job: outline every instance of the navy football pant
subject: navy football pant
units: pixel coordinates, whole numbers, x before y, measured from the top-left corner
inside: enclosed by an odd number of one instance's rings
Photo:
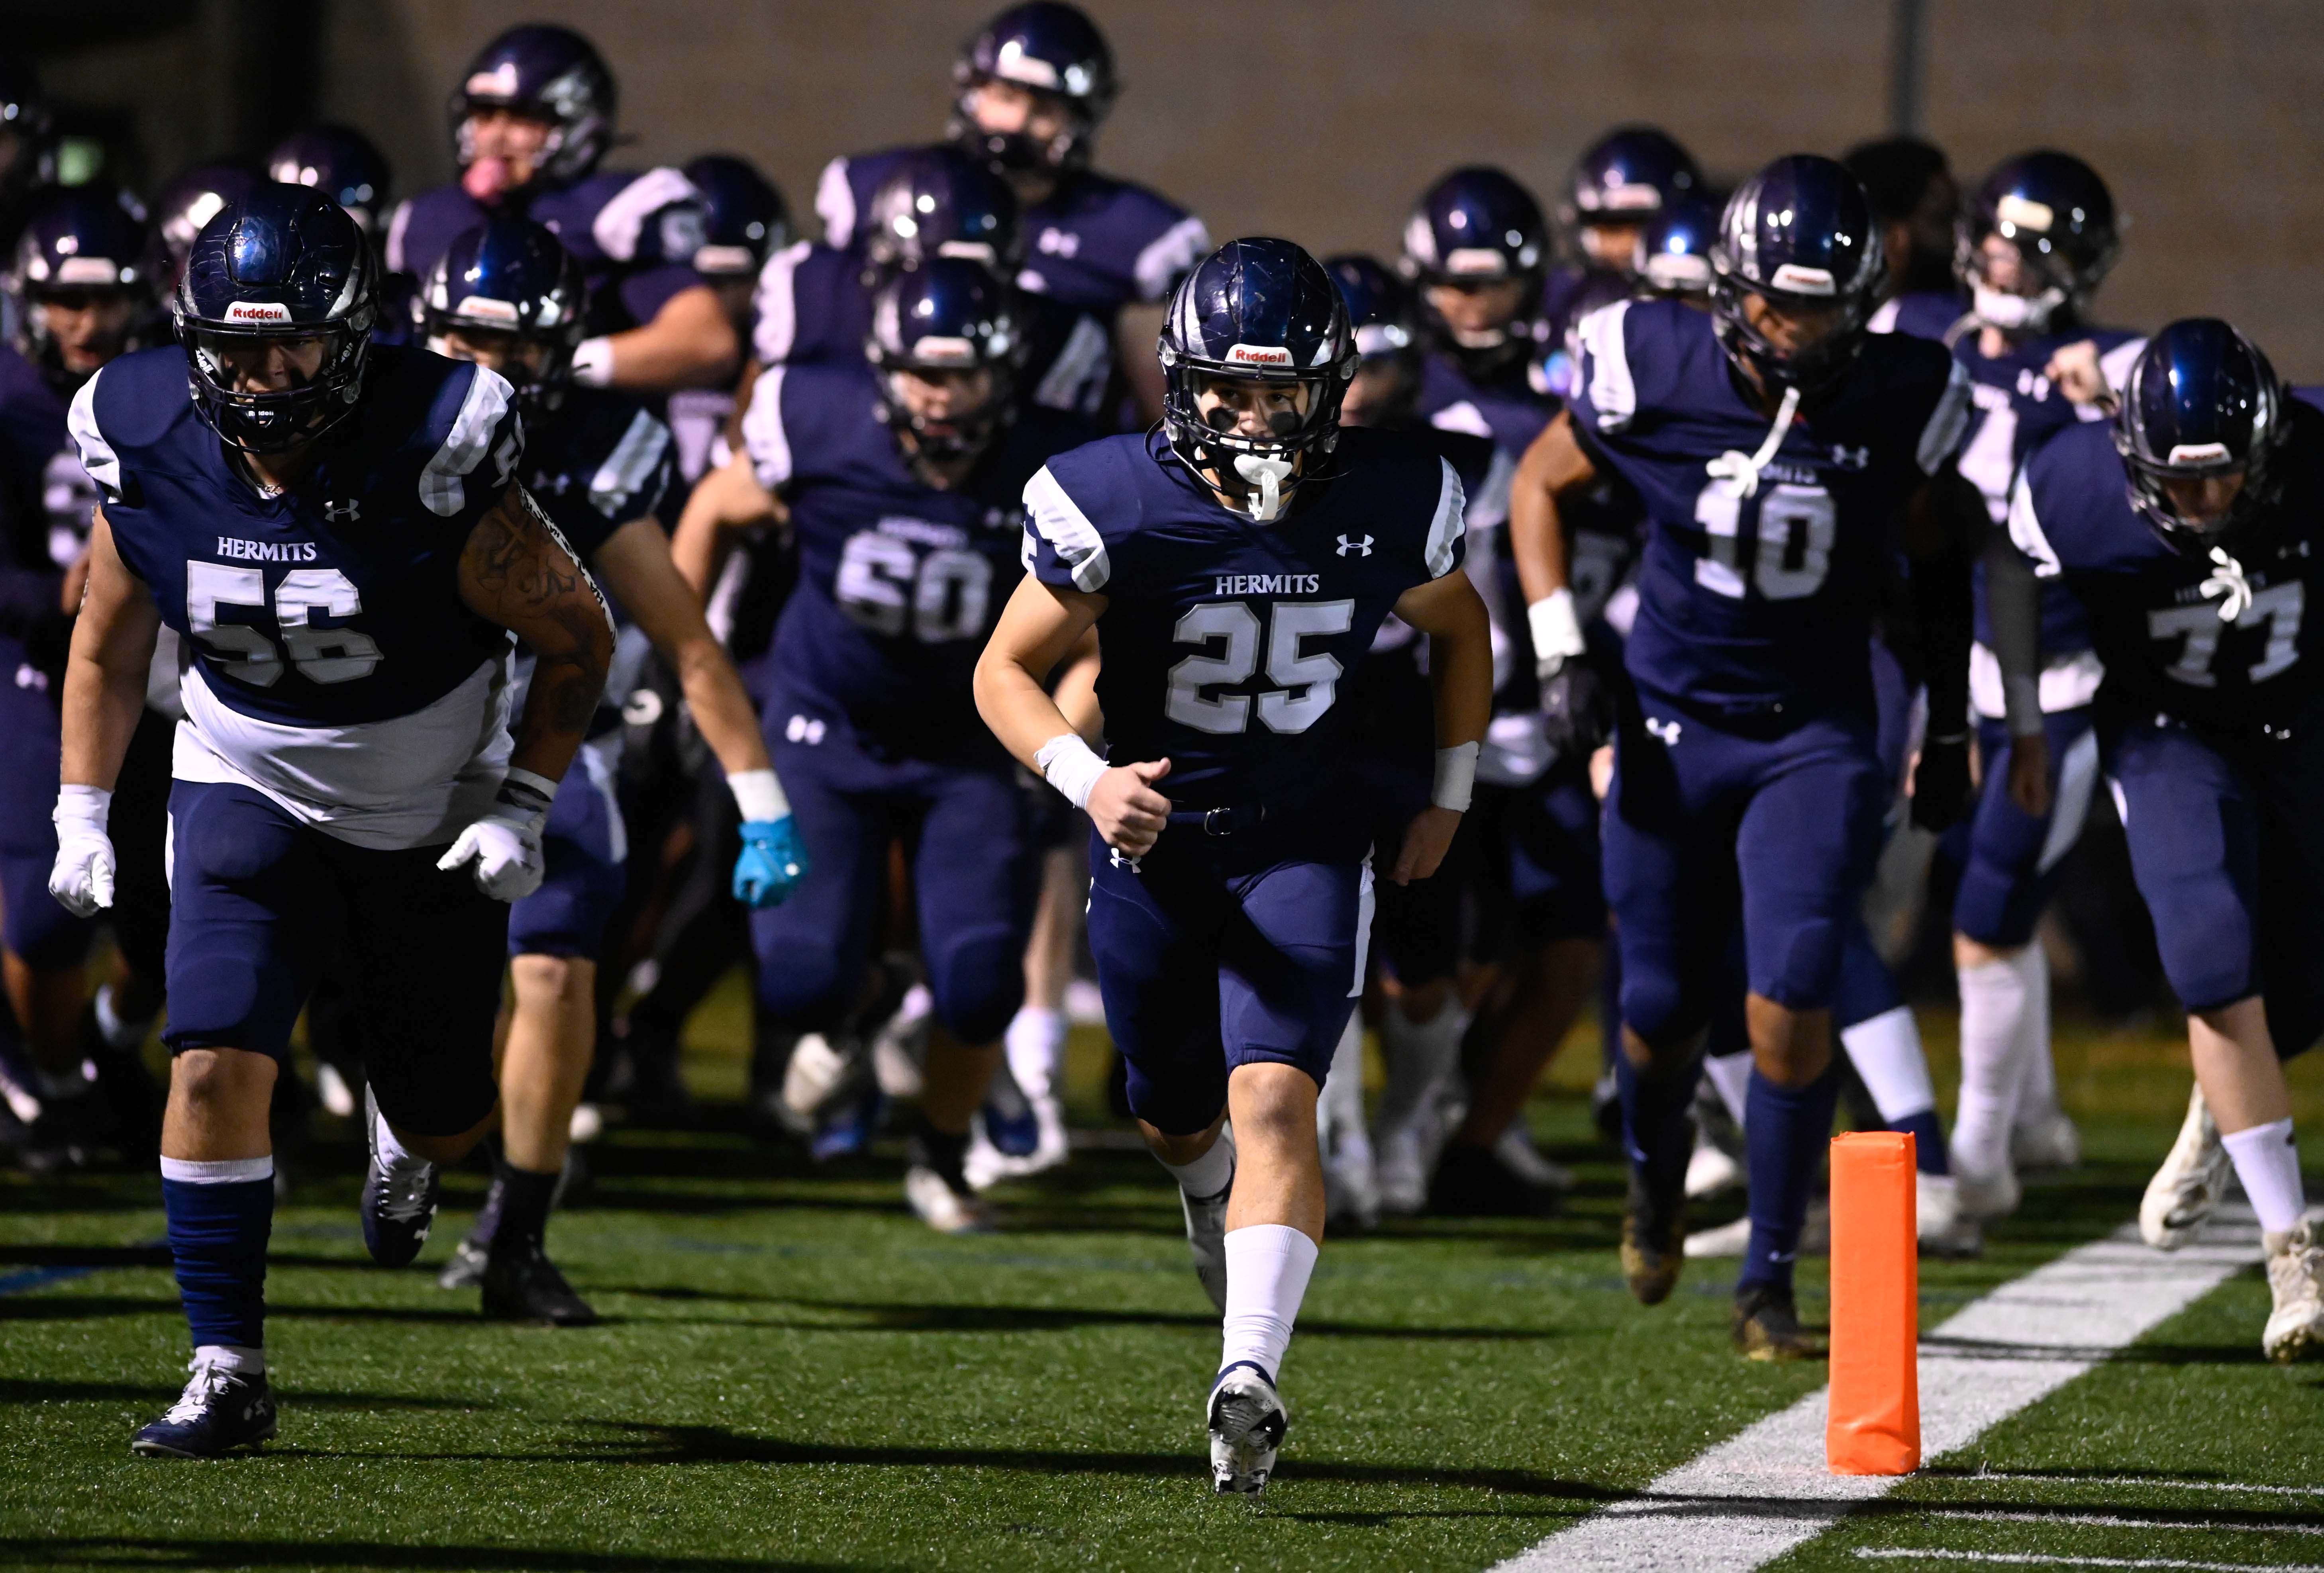
[[[1088,933],[1109,1027],[1127,1067],[1129,1104],[1137,1117],[1168,1136],[1204,1131],[1226,1107],[1228,1076],[1239,1065],[1260,1062],[1295,1065],[1321,1085],[1364,980],[1373,899],[1370,863],[1287,860],[1245,871],[1200,843],[1199,830],[1174,824],[1136,868],[1118,858],[1093,834]]]
[[[19,640],[0,635],[0,897],[5,900],[0,914],[7,949],[36,970],[51,970],[77,965],[86,958],[94,934],[95,920],[77,918],[51,897],[46,885],[59,849],[51,817],[60,784],[60,724],[47,674],[32,663]]]
[[[1626,712],[1604,822],[1605,876],[1622,956],[1622,1019],[1649,1044],[1661,1049],[1686,1043],[1707,1024],[1719,999],[1721,951],[1739,905],[1743,923],[1746,981],[1750,991],[1795,1010],[1831,1006],[1848,930],[1860,924],[1860,904],[1877,858],[1891,786],[1877,759],[1871,717],[1818,717],[1768,738],[1725,730],[1643,694]]]
[[[382,1111],[396,1127],[417,1135],[454,1136],[474,1127],[495,1105],[492,1045],[501,1000],[508,907],[479,892],[468,869],[438,870],[444,847],[390,851],[356,847],[299,822],[264,796],[243,786],[177,781],[171,800],[171,924],[166,956],[170,1020],[162,1040],[171,1051],[225,1046],[282,1058],[329,943],[343,945],[349,1025]]]
[[[1589,784],[1586,761],[1560,762],[1534,782],[1517,787],[1480,783],[1462,834],[1477,838],[1471,866],[1478,914],[1476,945],[1479,960],[1499,959],[1512,951],[1564,939],[1603,937],[1607,908],[1600,870],[1600,805]]]
[[[2031,942],[2040,915],[2054,892],[2062,863],[2081,832],[2098,777],[2098,751],[2089,709],[2077,709],[2044,716],[2053,805],[2050,815],[2028,816],[2010,798],[2006,786],[2012,748],[2005,724],[1987,719],[1978,725],[1983,781],[1971,817],[1949,834],[1963,869],[1954,900],[1953,926],[1970,939],[1997,949],[2015,949]]]
[[[529,954],[595,960],[600,952],[607,923],[626,892],[626,835],[613,791],[613,770],[597,743],[586,743],[576,756],[553,801],[542,834],[546,873],[540,888],[511,907],[507,949],[511,956]]]
[[[2150,911],[2165,973],[2187,1011],[2207,1012],[2262,993],[2277,1053],[2287,1058],[2310,1046],[2324,1025],[2324,738],[2304,715],[2283,741],[2255,738],[2228,745],[2209,741],[2185,728],[2136,724],[2107,729],[2102,739],[2104,761],[2125,826],[2134,877]]]
[[[1373,934],[1379,963],[1405,988],[1416,988],[1451,978],[1459,959],[1465,867],[1479,837],[1467,815],[1435,877],[1403,887],[1379,885]],[[1434,751],[1366,750],[1358,753],[1356,774],[1364,798],[1372,807],[1371,831],[1376,868],[1393,868],[1411,823],[1427,805],[1433,786]]]
[[[792,741],[770,724],[769,741],[809,858],[807,876],[786,903],[751,915],[760,1001],[773,1016],[798,1031],[834,1029],[855,1007],[881,934],[890,844],[903,842],[915,900],[921,952],[936,1020],[962,1044],[984,1044],[1001,1037],[1023,1000],[1023,959],[1037,895],[1041,849],[1034,840],[1028,796],[1010,770],[870,759],[831,732],[819,745]]]

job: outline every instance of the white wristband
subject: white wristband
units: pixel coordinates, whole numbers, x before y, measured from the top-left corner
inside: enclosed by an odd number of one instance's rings
[[[1527,618],[1536,661],[1581,656],[1587,649],[1571,589],[1562,588],[1528,605]]]
[[[1083,808],[1097,780],[1109,767],[1078,735],[1067,732],[1051,740],[1036,751],[1036,764],[1046,779],[1078,808]]]
[[[727,783],[746,823],[777,821],[787,816],[792,812],[773,768],[761,768],[733,773],[727,777]]]
[[[103,835],[106,831],[112,791],[86,785],[66,784],[60,786],[52,814],[52,821],[60,832],[69,829],[88,830]]]
[[[583,340],[574,350],[571,365],[573,380],[578,385],[592,388],[604,388],[611,384],[614,367],[614,355],[610,337],[603,336]]]
[[[1430,801],[1433,805],[1464,814],[1470,807],[1480,745],[1477,741],[1435,750],[1434,772]]]

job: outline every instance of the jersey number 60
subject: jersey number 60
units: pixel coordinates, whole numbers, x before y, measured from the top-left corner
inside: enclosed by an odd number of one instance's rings
[[[1174,642],[1208,647],[1213,640],[1224,639],[1223,654],[1192,654],[1173,666],[1168,676],[1165,714],[1181,724],[1211,734],[1237,734],[1247,731],[1253,699],[1245,694],[1205,697],[1204,687],[1237,685],[1250,679],[1257,668],[1261,622],[1251,606],[1240,601],[1200,603],[1183,615],[1174,629]],[[1274,603],[1267,658],[1267,676],[1285,687],[1257,695],[1259,720],[1277,734],[1304,732],[1332,706],[1343,667],[1329,651],[1303,655],[1300,639],[1346,633],[1352,626],[1352,599],[1322,602]]]

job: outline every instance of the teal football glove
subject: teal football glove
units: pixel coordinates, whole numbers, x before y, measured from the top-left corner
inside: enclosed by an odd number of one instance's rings
[[[794,818],[787,814],[779,819],[745,823],[741,828],[742,846],[734,866],[732,888],[735,898],[751,909],[776,906],[788,897],[808,871],[808,860],[798,835]]]

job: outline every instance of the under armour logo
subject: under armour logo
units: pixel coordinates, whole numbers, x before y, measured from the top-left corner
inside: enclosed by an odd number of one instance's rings
[[[1667,721],[1647,718],[1644,723],[1646,731],[1668,747],[1674,747],[1680,739],[1682,728],[1681,723],[1674,720]]]
[[[1352,540],[1345,533],[1337,537],[1338,545],[1337,553],[1343,557],[1352,553],[1367,557],[1372,555],[1375,537],[1365,535],[1360,541]]]
[[[1133,873],[1142,873],[1140,860],[1137,857],[1127,854],[1118,848],[1108,847],[1111,865],[1117,869],[1125,869]]]
[[[350,524],[359,520],[359,502],[353,499],[327,501],[323,511],[326,520],[334,524]]]
[[[1843,469],[1860,471],[1868,468],[1871,454],[1868,445],[1853,448],[1841,445],[1835,445],[1831,451],[1833,462]]]
[[[817,746],[825,740],[827,724],[822,720],[795,713],[788,721],[785,729],[785,735],[789,741],[803,742],[810,746]]]
[[[45,672],[28,663],[19,665],[14,676],[15,685],[19,688],[46,693],[50,686],[50,679]]]

